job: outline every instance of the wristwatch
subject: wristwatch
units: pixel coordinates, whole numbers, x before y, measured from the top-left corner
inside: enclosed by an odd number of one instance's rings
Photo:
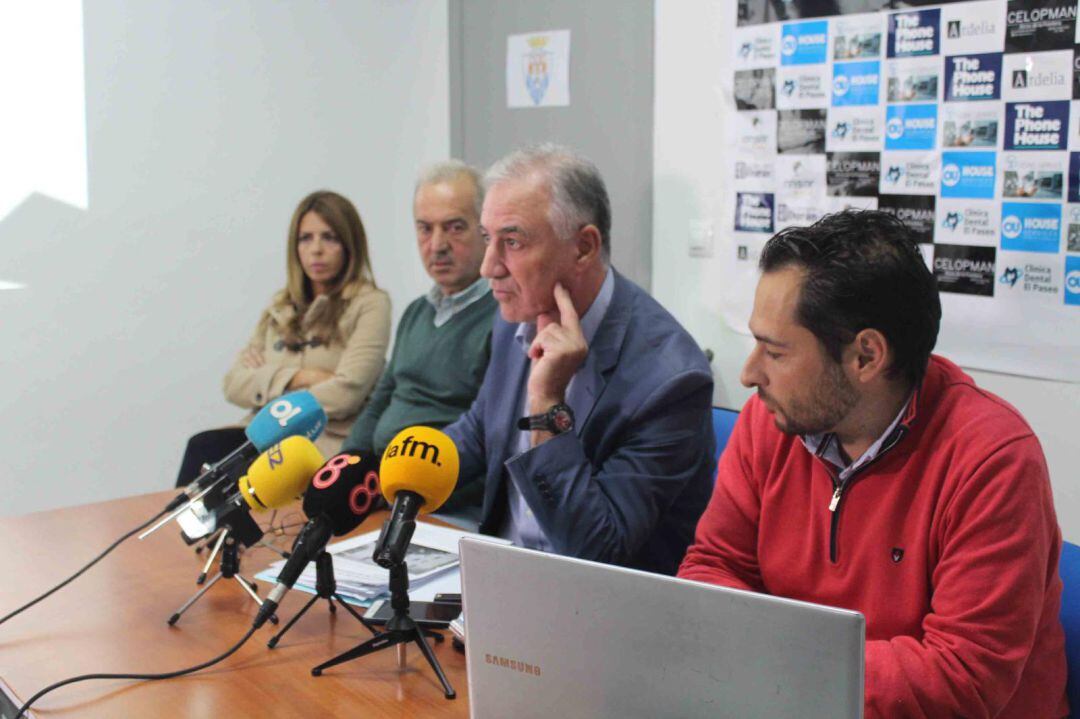
[[[574,426],[574,415],[572,409],[566,403],[558,403],[545,412],[520,418],[517,423],[517,429],[522,430],[541,430],[556,435],[571,431]]]

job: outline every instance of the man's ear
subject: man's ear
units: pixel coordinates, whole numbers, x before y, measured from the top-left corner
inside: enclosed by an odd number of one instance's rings
[[[588,224],[578,230],[575,240],[576,246],[575,264],[582,268],[589,265],[602,253],[602,237],[596,225]]]
[[[878,329],[868,328],[859,332],[848,346],[845,352],[847,363],[850,371],[854,373],[854,379],[864,383],[885,375],[892,364],[892,353],[890,345],[885,337]]]

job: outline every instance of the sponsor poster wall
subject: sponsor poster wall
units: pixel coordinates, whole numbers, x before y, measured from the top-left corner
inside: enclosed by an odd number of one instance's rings
[[[733,63],[734,111],[730,114],[732,202],[735,273],[754,274],[763,243],[783,226],[811,224],[824,214],[851,206],[892,212],[916,230],[926,262],[938,279],[944,315],[938,349],[969,367],[1061,380],[1080,381],[1080,31],[1077,26],[1077,0],[984,0],[855,13],[844,12],[848,4],[864,11],[875,0],[839,1],[836,15],[800,18],[797,0],[786,18],[775,18],[766,0],[738,0]],[[733,327],[745,327],[753,297],[725,297],[725,316]]]

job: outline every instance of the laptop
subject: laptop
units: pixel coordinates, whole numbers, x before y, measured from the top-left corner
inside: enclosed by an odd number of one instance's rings
[[[660,717],[861,717],[863,705],[865,621],[857,612],[721,587],[487,542],[465,537],[460,542],[469,697],[472,719],[548,719]]]

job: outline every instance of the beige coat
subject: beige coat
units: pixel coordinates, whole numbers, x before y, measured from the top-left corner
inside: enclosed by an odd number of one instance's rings
[[[228,401],[251,411],[245,422],[250,420],[259,409],[286,391],[286,386],[300,368],[315,368],[333,372],[334,377],[308,388],[326,411],[329,425],[316,443],[327,459],[338,451],[353,422],[364,405],[384,366],[391,325],[391,304],[388,294],[366,283],[353,296],[339,321],[340,335],[346,340],[316,347],[308,346],[298,352],[288,350],[279,344],[280,335],[271,322],[262,334],[257,329],[247,345],[262,352],[266,363],[253,370],[242,365],[239,354],[224,379],[224,392]],[[283,311],[271,308],[271,313],[280,325],[286,325],[295,309],[289,308]],[[318,297],[308,310],[301,325],[305,339],[311,339],[307,320],[324,297]]]

